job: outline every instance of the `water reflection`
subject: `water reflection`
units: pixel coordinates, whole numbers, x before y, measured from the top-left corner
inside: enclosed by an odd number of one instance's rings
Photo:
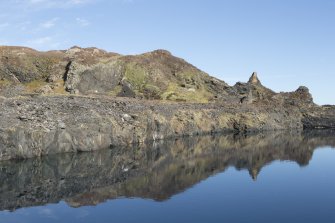
[[[232,166],[239,170],[247,169],[252,179],[257,180],[257,176],[263,167],[276,160],[291,160],[302,166],[308,165],[316,148],[324,146],[335,146],[334,131],[314,131],[312,132],[281,132],[244,136],[240,135],[210,136],[193,137],[156,143],[149,146],[138,148],[116,148],[92,153],[66,154],[45,157],[20,161],[10,161],[0,162],[0,210],[13,210],[24,207],[37,206],[64,200],[72,207],[78,207],[86,205],[95,205],[110,199],[122,197],[134,197],[147,198],[159,201],[167,200],[172,196],[185,190],[214,174],[223,171]]]

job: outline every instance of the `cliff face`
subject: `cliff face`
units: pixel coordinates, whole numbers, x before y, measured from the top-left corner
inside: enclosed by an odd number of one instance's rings
[[[0,160],[15,158],[26,158],[53,153],[80,151],[89,151],[118,146],[133,144],[139,144],[150,141],[155,141],[172,137],[188,135],[209,134],[217,132],[248,132],[261,130],[302,128],[301,114],[297,108],[273,108],[247,107],[222,104],[168,103],[158,103],[154,101],[144,101],[106,98],[102,97],[97,98],[73,96],[32,96],[34,97],[13,98],[2,101],[0,113],[1,120],[0,143]]]
[[[183,60],[172,55],[168,51],[160,50],[134,56],[124,56],[94,48],[82,48],[76,47],[62,51],[39,52],[32,49],[20,47],[0,47],[0,160],[38,156],[55,153],[78,151],[88,151],[111,147],[155,141],[166,138],[186,135],[209,134],[216,132],[248,132],[278,129],[335,128],[335,110],[332,106],[322,107],[315,105],[307,87],[299,87],[295,92],[283,93],[276,93],[262,85],[255,72],[247,83],[238,82],[233,86],[229,86],[225,82],[212,77]]]

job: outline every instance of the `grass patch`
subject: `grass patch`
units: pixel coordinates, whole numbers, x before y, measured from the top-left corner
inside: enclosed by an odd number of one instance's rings
[[[53,66],[54,65],[56,61],[54,59],[42,57],[37,57],[33,62],[33,63],[36,67],[40,74],[42,79],[44,79],[48,78],[49,75],[51,70],[52,70]]]
[[[109,92],[109,95],[117,97],[115,96],[119,95],[122,91],[122,86],[121,85],[117,85],[113,90]]]
[[[161,99],[161,92],[160,88],[154,85],[149,84],[145,84],[143,88],[143,92],[146,97],[150,99]]]
[[[46,85],[46,82],[41,80],[35,80],[24,84],[25,87],[27,92],[31,93],[45,85]]]
[[[5,87],[10,86],[12,82],[8,81],[10,80],[5,79],[4,80],[0,80],[0,87]]]
[[[54,94],[60,94],[64,95],[69,93],[65,91],[64,85],[64,81],[62,80],[57,80],[56,82],[49,84],[42,80],[35,80],[24,84],[25,87],[25,91],[28,93],[35,93],[36,91],[37,90],[43,87],[43,86],[50,85]]]
[[[148,76],[148,73],[141,67],[133,63],[131,63],[126,65],[125,74],[125,78],[133,87],[135,89],[139,91],[143,91],[144,87],[146,84]]]
[[[64,80],[57,80],[55,83],[55,85],[53,89],[54,93],[57,94],[68,94],[68,92],[66,92],[64,85],[64,83],[65,85]]]
[[[192,70],[188,70],[177,74],[177,78],[178,77],[184,80],[192,81],[196,76],[195,72],[192,71]]]
[[[178,84],[174,83],[170,83],[167,89],[162,95],[162,99],[166,100],[179,101],[191,102],[206,103],[214,96],[204,88],[196,89],[187,89],[179,86]]]

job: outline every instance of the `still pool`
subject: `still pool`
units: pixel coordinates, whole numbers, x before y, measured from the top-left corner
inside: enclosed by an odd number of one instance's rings
[[[248,136],[239,136],[233,135],[192,137],[156,143],[146,147],[127,149],[112,149],[92,153],[64,154],[20,161],[12,161],[0,162],[0,223],[85,222],[141,222],[145,223],[154,222],[258,222],[296,222],[335,222],[335,149],[335,133],[319,131],[316,132],[260,134]]]

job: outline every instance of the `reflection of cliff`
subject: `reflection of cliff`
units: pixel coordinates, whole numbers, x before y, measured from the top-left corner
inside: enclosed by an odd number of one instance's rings
[[[167,199],[216,173],[221,172],[231,166],[240,169],[247,169],[255,180],[261,168],[275,160],[291,160],[296,162],[300,165],[308,165],[315,148],[323,146],[335,146],[335,139],[333,132],[314,131],[301,133],[281,133],[261,134],[250,136],[209,136],[195,137],[168,141],[153,145],[148,148],[106,150],[93,153],[67,154],[19,161],[12,161],[0,162],[0,210],[12,210],[22,207],[41,205],[66,200],[68,204],[74,207],[85,205],[94,205],[109,199],[114,199],[120,197],[135,197],[148,198],[160,201]]]

